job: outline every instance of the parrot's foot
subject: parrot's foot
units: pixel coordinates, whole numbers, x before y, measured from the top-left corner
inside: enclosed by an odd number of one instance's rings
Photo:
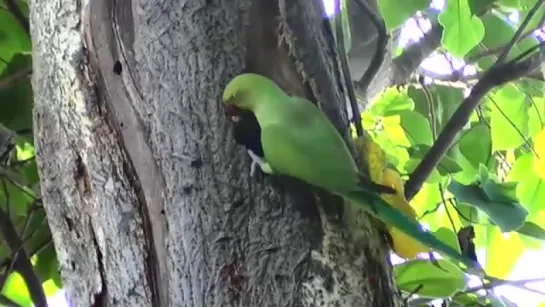
[[[250,173],[250,177],[254,177],[255,175],[255,174],[257,163],[256,161],[252,160],[251,165]]]
[[[273,173],[272,169],[268,163],[263,159],[255,154],[251,149],[248,149],[247,152],[250,157],[252,160],[250,175],[251,176],[253,177],[255,172],[256,166],[257,165],[259,165],[261,169],[264,173],[272,174]]]

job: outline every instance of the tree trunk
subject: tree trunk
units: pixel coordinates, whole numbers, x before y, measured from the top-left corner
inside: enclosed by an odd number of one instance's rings
[[[271,77],[290,93],[305,96],[319,105],[348,140],[343,96],[332,36],[320,1],[288,0],[191,1],[67,0],[31,0],[31,29],[34,47],[35,134],[42,194],[57,253],[64,285],[75,306],[396,306],[398,301],[387,258],[388,251],[384,241],[369,219],[356,231],[345,226],[342,201],[287,177],[249,177],[249,160],[243,147],[235,144],[231,120],[225,115],[220,99],[223,87],[235,75],[243,71],[257,72]]]

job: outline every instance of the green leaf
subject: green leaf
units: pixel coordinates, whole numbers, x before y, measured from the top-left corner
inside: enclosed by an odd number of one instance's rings
[[[536,4],[537,0],[518,0],[521,2],[520,7],[522,8],[520,11],[520,17],[519,22],[517,26],[518,27],[527,16],[530,11],[534,6]],[[545,12],[545,8],[542,4],[541,6],[537,11],[533,17],[531,19],[526,28],[527,30],[530,29],[534,29],[538,27],[542,21],[541,19]]]
[[[512,190],[512,185],[497,183],[490,181],[484,184],[485,188],[482,188],[477,185],[463,185],[453,180],[447,188],[459,201],[475,207],[485,213],[503,232],[507,232],[515,230],[523,224],[528,214],[527,210],[523,207],[515,200],[510,198],[510,194]]]
[[[431,0],[413,0],[409,1],[387,0],[378,0],[378,4],[379,10],[385,22],[386,27],[388,31],[392,31],[399,27],[409,18],[414,15],[417,11],[426,9],[430,4]]]
[[[376,116],[390,116],[397,115],[406,110],[414,110],[414,103],[412,99],[408,96],[406,92],[401,92],[395,87],[390,87],[383,92],[369,110],[369,112]]]
[[[9,11],[5,9],[0,9],[0,62],[4,61],[9,62],[14,54],[21,52],[27,52],[31,50],[31,43],[29,35],[22,28],[17,21]]]
[[[46,281],[52,279],[55,283],[55,279],[58,279],[59,272],[58,269],[58,263],[56,258],[56,254],[53,243],[48,245],[36,254],[37,259],[34,265],[36,272],[42,283]]]
[[[536,239],[540,240],[545,241],[545,229],[544,229],[536,224],[531,222],[525,222],[518,230],[517,228],[517,232],[523,235]]]
[[[9,206],[9,210],[12,216],[25,216],[27,211],[28,207],[34,200],[33,198],[23,191],[17,186],[6,180],[5,182],[6,190],[4,190],[3,185],[0,180],[0,206],[3,210],[7,210],[6,204],[10,205]]]
[[[491,109],[491,128],[493,151],[513,149],[523,144],[528,136],[528,125],[529,119],[528,112],[529,106],[526,102],[524,93],[520,92],[516,87],[511,84],[507,84],[493,95],[488,103]]]
[[[461,153],[474,168],[476,170],[478,170],[481,164],[487,165],[492,155],[492,143],[490,130],[486,124],[477,124],[464,134],[462,136],[458,144]]]
[[[543,129],[545,117],[545,99],[542,97],[531,97],[529,104],[529,109],[528,113],[529,119],[528,123],[529,131],[528,137],[533,138]]]
[[[471,50],[483,39],[485,30],[484,26],[480,18],[472,14],[467,0],[448,0],[446,7],[438,16],[439,23],[443,26],[444,29],[441,41],[443,47],[447,49],[454,57],[462,58]]]
[[[438,118],[439,122],[437,128],[439,133],[450,119],[459,106],[463,102],[464,96],[463,89],[461,88],[454,87],[442,85],[433,85],[431,88],[436,97],[436,112],[441,109],[441,112],[438,112]]]
[[[521,6],[521,0],[500,0],[498,1],[501,6],[505,8],[516,9],[520,8]]]
[[[419,113],[412,111],[402,111],[400,114],[401,125],[403,128],[407,137],[413,145],[425,144],[426,145],[431,146],[433,140],[428,120],[424,116]]]
[[[32,87],[30,82],[30,78],[24,78],[6,90],[0,93],[0,123],[13,131],[32,129],[33,125],[32,120],[33,96]],[[6,78],[15,73],[20,73],[22,70],[30,68],[32,64],[31,56],[26,54],[16,54],[9,63],[7,67],[0,76],[0,80]],[[32,134],[25,139],[31,143],[33,142]]]
[[[495,50],[502,47],[511,40],[518,26],[514,26],[502,15],[493,13],[489,13],[482,16],[481,19],[484,24],[486,29],[484,37],[479,45],[477,45],[468,55],[469,59],[477,55],[485,53],[491,50]],[[511,59],[539,43],[535,38],[529,36],[519,41],[518,41],[508,55],[507,60]],[[482,69],[488,69],[495,61],[497,55],[493,54],[485,57],[481,57],[477,64]]]
[[[496,0],[469,0],[468,2],[472,13],[475,14],[479,14],[491,8],[498,1]]]
[[[482,164],[479,167],[479,181],[483,183],[485,183],[489,181],[490,177],[490,175],[487,168]]]
[[[459,291],[463,291],[466,287],[466,276],[457,266],[444,259],[436,259],[441,268],[439,268],[429,260],[419,259],[415,259],[395,266],[394,271],[396,278],[396,283],[401,290],[411,293],[418,287],[422,285],[421,289],[416,294],[420,296],[436,298],[440,298],[449,297]]]
[[[3,290],[3,295],[20,305],[26,307],[32,307],[33,305],[25,282],[20,274],[16,272],[14,272],[9,275]]]
[[[543,208],[543,201],[545,198],[545,180],[539,177],[533,170],[533,157],[532,153],[526,153],[518,158],[511,169],[507,177],[507,181],[518,182],[516,190],[517,196],[521,203],[528,209],[530,216],[533,216],[540,212]]]
[[[435,236],[440,240],[446,243],[450,246],[457,250],[459,252],[461,252],[456,233],[450,229],[445,227],[439,227],[434,233]]]

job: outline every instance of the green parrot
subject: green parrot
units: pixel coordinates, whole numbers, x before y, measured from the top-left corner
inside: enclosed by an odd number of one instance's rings
[[[470,268],[475,268],[478,264],[461,254],[455,249],[439,240],[432,234],[423,230],[418,222],[408,218],[381,198],[378,193],[394,193],[393,189],[374,183],[361,174],[344,140],[323,112],[314,104],[303,98],[290,96],[271,80],[259,74],[246,73],[237,76],[229,82],[223,93],[223,102],[228,109],[237,108],[254,112],[261,129],[261,140],[264,157],[259,157],[249,148],[248,153],[252,160],[252,174],[257,164],[265,174],[279,174],[293,177],[333,193],[371,213],[387,224],[391,225],[410,236],[450,258],[463,263]]]

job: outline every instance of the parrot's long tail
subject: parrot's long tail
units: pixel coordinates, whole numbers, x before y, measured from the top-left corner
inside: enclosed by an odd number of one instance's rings
[[[460,254],[457,250],[436,238],[433,234],[424,230],[420,224],[415,220],[408,217],[401,212],[394,208],[381,198],[366,191],[356,191],[358,192],[343,193],[343,197],[349,201],[376,216],[385,223],[398,229],[409,236],[417,240],[435,250],[454,260],[462,262],[470,268],[480,269],[478,263]]]

